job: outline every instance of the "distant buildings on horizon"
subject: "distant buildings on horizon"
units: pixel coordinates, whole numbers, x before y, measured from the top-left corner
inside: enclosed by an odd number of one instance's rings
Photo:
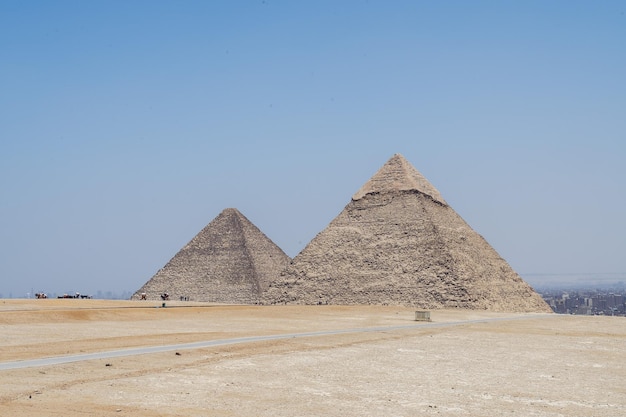
[[[609,290],[551,290],[540,292],[543,299],[548,303],[555,313],[562,314],[589,315],[626,316],[626,291],[622,285],[621,290],[616,288]]]

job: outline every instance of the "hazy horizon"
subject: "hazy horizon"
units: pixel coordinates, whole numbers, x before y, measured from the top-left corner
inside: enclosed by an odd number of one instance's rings
[[[533,274],[519,275],[537,291],[546,291],[551,289],[560,290],[574,290],[615,289],[619,288],[624,289],[626,286],[626,273],[608,273],[604,274],[546,274],[550,279],[546,281],[546,275],[542,274]],[[140,288],[98,288],[94,290],[90,290],[88,286],[81,288],[72,288],[59,290],[54,288],[49,290],[43,289],[38,289],[34,287],[27,288],[20,294],[12,294],[0,292],[0,299],[5,298],[34,298],[34,294],[41,292],[45,293],[49,296],[73,295],[77,293],[93,296],[96,298],[107,298],[124,299],[128,298]]]

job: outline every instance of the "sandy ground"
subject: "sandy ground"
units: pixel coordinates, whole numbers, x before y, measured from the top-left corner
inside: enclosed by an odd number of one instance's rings
[[[432,325],[414,322],[414,310],[398,307],[268,306],[264,307],[230,306],[169,302],[165,309],[157,302],[54,300],[0,300],[0,362],[147,346],[264,335],[385,326],[422,325],[411,329],[341,334],[248,343],[0,371],[0,416],[343,416],[616,416],[626,416],[626,322],[625,318],[491,313],[471,311],[431,311]],[[508,318],[513,320],[476,321]]]

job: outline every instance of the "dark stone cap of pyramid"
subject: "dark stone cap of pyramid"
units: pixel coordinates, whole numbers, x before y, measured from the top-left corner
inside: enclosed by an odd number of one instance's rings
[[[352,200],[359,200],[368,194],[375,193],[385,193],[403,191],[416,191],[429,196],[434,200],[447,206],[447,203],[436,188],[400,154],[395,154],[363,186],[353,195]]]

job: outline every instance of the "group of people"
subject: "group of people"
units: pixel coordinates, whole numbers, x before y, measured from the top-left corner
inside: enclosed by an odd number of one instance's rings
[[[169,293],[165,292],[159,295],[163,301],[166,301],[170,299],[170,297]],[[147,294],[144,292],[143,291],[140,295],[140,300],[147,300]],[[189,296],[180,296],[180,301],[189,301]]]

